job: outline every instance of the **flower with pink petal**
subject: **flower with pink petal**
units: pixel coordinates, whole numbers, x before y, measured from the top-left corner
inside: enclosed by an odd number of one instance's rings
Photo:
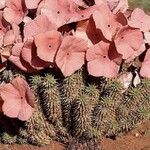
[[[42,2],[41,2],[38,8],[38,14],[42,14],[47,16],[50,21],[54,23],[57,27],[58,28],[66,24],[83,20],[88,19],[92,14],[95,10],[96,8],[95,6],[89,7],[83,10],[79,9],[78,1],[77,3],[72,2],[74,1],[64,0],[46,0]]]
[[[23,19],[26,14],[26,9],[24,5],[23,6],[23,1],[21,0],[6,0],[6,8],[4,10],[4,14],[3,14],[6,21],[12,24],[13,23],[19,24],[21,23]]]
[[[122,25],[119,21],[117,17],[119,16],[112,14],[112,13],[109,9],[107,5],[103,4],[101,4],[100,6],[99,4],[99,9],[93,13],[93,17],[96,27],[97,28],[101,30],[104,36],[107,40],[112,41],[112,39],[116,33],[122,26]],[[122,17],[121,20],[122,22],[122,18],[124,20]]]
[[[126,59],[132,60],[143,52],[145,49],[144,41],[142,32],[139,29],[127,27],[125,27],[121,29],[116,35],[114,39],[114,41],[116,46],[117,52],[121,54],[123,59],[128,60]]]
[[[29,40],[31,39],[28,40],[25,42],[21,51],[21,58],[34,69],[37,70],[41,70],[49,66],[51,64],[48,62],[46,62],[41,59],[37,56],[37,51],[36,47],[33,42],[33,40]]]
[[[51,31],[47,31],[47,32],[36,35],[34,39],[36,47],[37,47],[37,56],[41,59],[47,62],[54,62],[54,58],[59,47],[61,43],[61,36],[60,32],[53,30]]]
[[[77,5],[85,8],[86,7],[87,7],[86,3],[82,0],[70,0],[73,2]]]
[[[8,30],[7,27],[7,25],[3,18],[3,13],[4,12],[0,11],[0,47],[4,46],[3,45],[3,42],[5,34]]]
[[[23,121],[25,121],[29,119],[31,117],[34,110],[34,105],[35,97],[29,86],[25,80],[19,77],[17,77],[14,79],[9,83],[1,86],[0,89],[0,96],[4,103],[3,102],[2,109],[3,113],[7,116],[13,118],[17,118]]]
[[[25,4],[28,9],[36,9],[37,8],[39,3],[40,3],[41,0],[32,0],[34,1],[29,0],[25,0]]]
[[[68,0],[43,0],[45,1],[41,2],[40,6],[39,4],[38,13],[41,14],[46,15],[48,17],[49,21],[53,22],[57,27],[57,28],[63,26],[61,25],[65,25],[69,19],[69,16],[71,12],[70,11],[70,4]]]
[[[128,0],[103,0],[106,1],[106,2],[113,13],[115,14],[119,12],[125,13],[129,6],[128,5]]]
[[[12,24],[12,29],[7,31],[5,35],[4,34],[3,45],[5,46],[14,44],[16,42],[22,42],[21,36],[20,33],[20,29],[18,25],[14,24]]]
[[[96,12],[97,7],[96,6],[92,6],[83,10],[77,9],[79,8],[72,9],[71,13],[70,14],[69,19],[67,23],[77,22],[80,21],[85,20],[90,18],[90,17],[94,12],[95,10]]]
[[[150,31],[150,16],[145,14],[146,13],[142,10],[138,8],[136,8],[132,13],[128,23],[130,27],[138,28],[142,31],[145,32]]]
[[[11,54],[12,45],[8,45],[8,46],[3,47],[5,48],[0,48],[0,62],[3,63],[7,61]]]
[[[21,58],[21,53],[24,43],[16,43],[12,48],[11,52],[11,56],[9,57],[9,61],[20,69],[26,72],[34,72],[35,70],[25,61]]]
[[[93,44],[97,44],[99,42],[103,39],[103,36],[100,30],[98,29],[96,29],[95,24],[93,20],[93,18],[88,19],[90,20],[85,20],[78,22],[77,23],[76,31],[74,32],[74,36],[84,39],[86,42],[87,40],[88,46],[89,47],[93,45]]]
[[[144,61],[143,60],[142,64],[140,72],[140,75],[143,77],[150,78],[150,49],[148,49],[145,56]]]
[[[40,15],[38,16],[33,20],[29,21],[25,24],[24,31],[24,39],[27,40],[25,39],[30,39],[34,37],[34,36],[38,34],[43,33],[50,30],[55,30],[56,28],[56,26],[48,20],[48,18],[44,15]]]
[[[6,0],[0,0],[0,9],[3,9],[4,8],[6,4]]]
[[[63,40],[56,56],[56,60],[55,60],[57,65],[60,69],[64,76],[69,76],[82,67],[85,62],[85,53],[87,49],[87,44],[83,39],[72,36],[66,36]]]
[[[96,44],[88,49],[86,55],[86,59],[88,63],[87,64],[87,68],[90,75],[97,77],[103,76],[108,78],[117,76],[117,75],[119,71],[119,65],[113,60],[116,59],[115,54],[113,54],[117,52],[112,49],[110,50],[110,43],[102,41],[101,41],[97,44]],[[112,56],[110,59],[109,55],[109,51],[113,51],[114,51]],[[120,57],[119,56],[118,53],[116,56]]]
[[[150,45],[150,32],[144,32],[144,36],[145,42],[146,43]]]

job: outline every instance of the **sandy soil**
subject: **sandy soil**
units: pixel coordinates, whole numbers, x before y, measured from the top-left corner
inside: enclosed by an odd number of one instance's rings
[[[102,144],[101,142],[102,150],[150,150],[150,121],[148,121],[138,126],[136,129],[125,135],[117,138],[116,140],[106,139],[107,138],[102,139]],[[0,150],[61,150],[65,149],[62,147],[64,146],[59,143],[55,142],[51,142],[50,145],[49,145],[42,147],[38,147],[26,145],[0,145]]]
[[[150,150],[150,121],[144,123],[143,124],[138,126],[137,128],[126,135],[116,139],[117,140],[103,139],[102,142],[102,150]]]

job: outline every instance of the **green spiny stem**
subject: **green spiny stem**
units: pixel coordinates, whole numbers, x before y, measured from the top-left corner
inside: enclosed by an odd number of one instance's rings
[[[11,70],[8,70],[6,69],[0,73],[0,83],[4,82],[5,83],[9,83],[13,78],[13,74]]]
[[[83,73],[82,69],[78,71],[77,72],[70,76],[65,79],[64,79],[61,92],[61,96],[62,102],[61,101],[62,106],[63,122],[64,126],[68,129],[70,128],[70,122],[71,124],[70,115],[71,107],[72,103],[82,91],[84,88],[84,84]]]
[[[27,133],[28,137],[27,138],[29,143],[37,145],[43,145],[48,144],[51,139],[56,137],[55,129],[54,129],[53,125],[49,123],[43,114],[41,110],[41,108],[38,102],[36,105],[36,109],[34,113],[30,119],[26,122],[26,130],[28,134]]]
[[[101,93],[101,97],[98,104],[95,107],[93,112],[92,123],[93,127],[97,132],[99,137],[100,136],[104,135],[106,136],[110,136],[114,134],[119,130],[118,128],[119,125],[116,118],[116,113],[115,111],[118,106],[122,103],[122,96],[121,92],[122,90],[122,86],[120,82],[119,82],[115,79],[110,79],[112,80],[108,80],[108,82],[105,87],[104,91]]]
[[[147,79],[143,79],[140,85],[139,85],[135,88],[129,88],[129,89],[124,96],[124,103],[123,103],[118,107],[117,118],[119,122],[120,126],[120,132],[127,132],[135,127],[136,125],[149,118],[150,108],[150,92],[149,94],[150,88],[150,81]]]
[[[71,111],[71,133],[73,137],[82,138],[88,139],[91,138],[91,131],[90,133],[91,127],[91,102],[89,97],[88,96],[88,95],[83,94],[79,96],[77,96],[79,97],[75,99],[72,104]]]
[[[86,84],[89,85],[93,85],[97,87],[97,90],[98,88],[101,93],[104,89],[107,83],[107,79],[103,77],[95,77],[88,75],[87,74],[86,80]]]
[[[10,133],[4,132],[1,138],[1,142],[5,144],[12,144],[16,142],[16,140],[17,136],[12,135],[8,134]]]
[[[85,86],[85,91],[84,92],[87,96],[88,94],[89,99],[90,97],[91,106],[95,107],[94,106],[99,102],[100,95],[100,91],[97,86],[96,86],[92,84],[90,86],[90,84],[87,86]]]
[[[23,126],[21,129],[20,127],[19,134],[17,136],[17,143],[20,144],[27,144],[27,142],[28,138],[27,140],[28,135],[26,130]]]
[[[45,116],[51,123],[56,124],[60,124],[62,118],[61,105],[60,97],[59,92],[57,85],[56,79],[52,75],[48,74],[44,77],[43,77],[39,88],[40,104],[41,102],[42,109]]]
[[[37,97],[39,90],[38,92],[39,88],[39,84],[40,85],[42,81],[42,77],[39,75],[31,75],[33,76],[29,76],[29,83],[31,87],[34,92],[34,93]]]

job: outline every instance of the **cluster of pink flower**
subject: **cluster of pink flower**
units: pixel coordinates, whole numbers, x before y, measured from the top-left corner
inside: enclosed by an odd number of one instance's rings
[[[13,45],[9,60],[11,62],[21,69],[27,72],[34,72],[49,67],[57,67],[60,69],[64,76],[69,76],[79,69],[86,61],[89,74],[96,76],[112,77],[117,76],[121,61],[124,60],[127,62],[131,61],[136,57],[146,50],[145,43],[150,43],[150,16],[146,15],[143,10],[137,8],[131,13],[127,13],[128,5],[127,0],[95,0],[95,1],[95,5],[89,6],[81,0],[36,0],[32,1],[26,0],[2,0],[0,4],[1,11],[0,12],[0,28],[1,26],[0,35],[1,57],[4,58],[9,55],[5,47],[9,45]],[[150,52],[148,50],[140,72],[142,76],[150,77],[150,72],[147,68],[148,59],[147,58]],[[68,24],[75,23],[77,27],[73,28]],[[92,3],[94,0],[88,0]]]
[[[108,77],[117,77],[122,61],[129,62],[133,61],[137,57],[146,51],[146,55],[141,67],[140,75],[144,77],[150,77],[150,71],[149,67],[150,63],[150,51],[149,47],[150,43],[150,17],[143,10],[136,8],[131,14],[128,10],[128,4],[127,0],[86,0],[86,3],[82,0],[33,0],[35,1],[27,0],[0,0],[0,53],[1,59],[0,68],[4,67],[6,61],[8,60],[22,70],[30,73],[39,71],[45,68],[50,68],[55,67],[59,68],[64,76],[69,76],[82,67],[86,63],[89,74],[97,77],[101,76]],[[32,113],[32,94],[28,87],[26,82],[18,77],[11,83],[4,85],[0,93],[4,102],[3,109],[6,115],[16,117],[22,120],[28,119]],[[18,94],[21,100],[26,99],[21,105],[19,101],[17,105],[15,102],[16,97],[14,95],[14,107],[19,106],[17,111],[12,112],[12,109],[6,109],[4,107],[12,104],[7,99],[9,94],[11,98],[14,93],[19,93]],[[27,110],[20,109],[27,106],[29,107],[28,115],[25,115]],[[31,99],[26,95],[26,91],[30,95]],[[10,88],[12,88],[13,93],[9,93]],[[21,86],[23,86],[19,89],[16,89]],[[25,93],[20,92],[25,90]],[[28,101],[28,106],[26,101]]]

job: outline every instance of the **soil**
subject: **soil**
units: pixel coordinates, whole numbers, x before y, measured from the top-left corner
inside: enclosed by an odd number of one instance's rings
[[[127,134],[118,138],[115,140],[107,139],[103,139],[102,142],[102,150],[150,150],[150,121],[146,121],[148,122],[144,122],[143,124],[139,125],[138,126],[135,130],[133,130]]]
[[[103,138],[101,143],[102,149],[103,150],[150,150],[150,121],[149,121],[142,123],[143,124],[136,126],[138,127],[127,134],[120,137],[119,137],[115,140],[104,138]],[[0,145],[0,150],[62,150],[65,148],[60,143],[52,141],[49,145],[43,147],[39,147],[27,145]]]

